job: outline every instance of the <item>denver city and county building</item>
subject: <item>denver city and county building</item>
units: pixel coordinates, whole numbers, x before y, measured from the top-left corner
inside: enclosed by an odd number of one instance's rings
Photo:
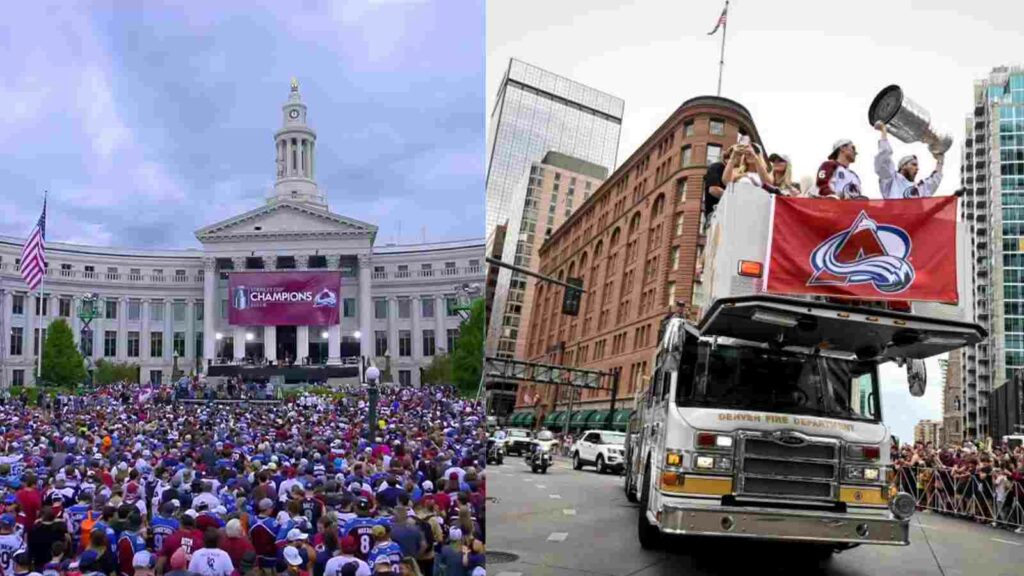
[[[288,100],[282,108],[283,126],[275,133],[276,183],[266,204],[195,231],[201,250],[138,250],[48,242],[43,298],[28,293],[17,269],[23,238],[0,237],[0,386],[32,384],[37,351],[36,333],[58,317],[68,320],[79,345],[81,322],[76,313],[85,294],[98,294],[99,312],[83,349],[91,359],[138,363],[143,381],[168,382],[175,367],[186,373],[232,374],[244,363],[266,365],[261,375],[297,380],[350,374],[359,357],[374,358],[380,367],[389,361],[395,381],[418,387],[421,367],[453,349],[461,317],[457,309],[461,298],[483,286],[483,239],[410,245],[375,246],[377,227],[329,211],[327,198],[316,186],[316,134],[306,122],[307,110],[294,83]]]

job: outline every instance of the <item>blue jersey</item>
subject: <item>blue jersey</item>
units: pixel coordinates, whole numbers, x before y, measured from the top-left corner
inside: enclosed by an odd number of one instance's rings
[[[162,549],[164,539],[168,537],[174,532],[180,528],[180,522],[174,518],[169,518],[158,515],[154,516],[150,524],[152,533],[154,538],[154,546],[157,551]]]
[[[387,525],[381,519],[368,517],[357,517],[348,521],[340,533],[342,537],[347,536],[351,536],[355,539],[357,546],[356,556],[365,561],[367,560],[373,546],[373,527],[380,525]]]
[[[81,527],[83,522],[88,518],[91,506],[86,504],[74,504],[66,509],[67,524],[73,544],[73,551],[78,551],[81,535]]]
[[[372,569],[380,559],[385,558],[390,561],[392,572],[396,574],[400,573],[400,564],[403,557],[401,549],[399,545],[392,541],[374,546],[369,555],[369,559],[368,563]]]

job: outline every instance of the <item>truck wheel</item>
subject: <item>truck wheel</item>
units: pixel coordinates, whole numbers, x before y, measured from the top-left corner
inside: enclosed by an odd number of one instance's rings
[[[660,532],[658,528],[651,525],[646,516],[650,499],[650,475],[651,471],[650,462],[648,461],[642,481],[640,504],[638,512],[638,539],[642,548],[646,550],[656,550],[660,548]]]
[[[634,487],[632,483],[632,478],[631,474],[627,471],[625,475],[625,493],[627,500],[631,503],[637,503],[638,500],[634,491]]]
[[[604,474],[606,471],[603,455],[599,454],[596,461],[596,467],[599,474]]]
[[[578,451],[573,453],[572,464],[574,470],[578,470],[582,469],[582,463],[580,459]]]

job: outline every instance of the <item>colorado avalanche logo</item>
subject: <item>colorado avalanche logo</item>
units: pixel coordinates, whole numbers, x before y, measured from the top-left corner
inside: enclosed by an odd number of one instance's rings
[[[325,288],[319,293],[318,293],[314,300],[314,307],[337,307],[337,297],[335,293],[326,288]]]
[[[911,238],[902,228],[876,223],[862,210],[849,228],[829,238],[814,249],[809,260],[814,272],[807,286],[863,284],[870,283],[880,292],[893,295],[907,289],[915,279],[914,269],[907,259],[911,250]]]

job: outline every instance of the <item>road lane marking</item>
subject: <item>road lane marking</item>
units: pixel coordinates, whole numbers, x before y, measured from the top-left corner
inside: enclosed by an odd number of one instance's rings
[[[561,496],[557,494],[551,494],[548,496],[552,499],[561,499]]]
[[[991,538],[992,541],[1019,546],[1020,546],[1024,545],[1024,544],[1017,542],[1005,540],[997,538]]]
[[[497,576],[522,576],[522,572],[510,572],[504,571],[498,573]]]
[[[563,514],[569,516],[575,516],[577,512],[576,511],[575,509],[563,509]]]
[[[546,488],[546,486],[541,484],[537,484],[536,487],[540,489]]]
[[[563,532],[555,532],[551,533],[547,539],[547,541],[560,542],[565,541],[569,533]]]

